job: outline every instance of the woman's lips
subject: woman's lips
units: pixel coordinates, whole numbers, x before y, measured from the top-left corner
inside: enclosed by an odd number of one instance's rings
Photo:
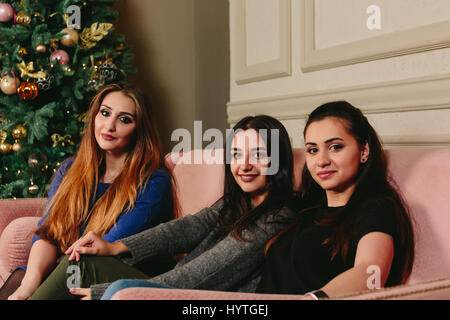
[[[255,178],[256,180],[257,175],[240,175],[240,179],[244,182],[250,182],[254,180]]]
[[[105,134],[101,134],[102,138],[105,140],[110,141],[115,139],[115,137]]]
[[[318,173],[317,172],[317,176],[322,179],[326,179],[332,176],[336,171],[323,171]]]

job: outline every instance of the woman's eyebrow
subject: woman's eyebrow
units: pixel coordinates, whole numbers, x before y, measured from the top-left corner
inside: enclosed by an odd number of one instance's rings
[[[337,137],[335,137],[333,138],[328,139],[323,143],[327,144],[336,140],[343,141],[344,141],[344,139]],[[308,145],[317,146],[317,143],[311,142],[306,142],[305,145]]]
[[[122,115],[123,115],[123,114],[132,116],[133,118],[136,117],[132,114],[128,112],[121,112],[118,114]],[[101,107],[105,107],[111,110],[113,110],[112,108],[107,105],[103,104],[102,103]]]

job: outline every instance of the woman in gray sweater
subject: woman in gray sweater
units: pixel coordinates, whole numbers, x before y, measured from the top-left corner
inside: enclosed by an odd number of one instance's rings
[[[293,188],[293,157],[290,141],[285,128],[279,121],[269,116],[262,115],[254,117],[247,117],[238,122],[228,138],[224,154],[225,162],[225,175],[224,196],[217,203],[194,214],[185,216],[157,226],[135,235],[110,244],[92,232],[77,241],[65,252],[68,254],[30,299],[100,299],[111,282],[122,279],[138,279],[145,280],[134,286],[159,286],[175,288],[254,292],[259,280],[264,258],[265,243],[291,222],[295,214],[293,209],[298,198]],[[145,269],[136,267],[139,262],[154,256],[168,254],[173,254],[188,253],[171,270],[155,276],[148,274]]]

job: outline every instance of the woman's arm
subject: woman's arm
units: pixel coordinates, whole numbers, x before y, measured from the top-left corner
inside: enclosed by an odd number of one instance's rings
[[[46,240],[36,240],[31,249],[28,261],[26,272],[20,287],[11,295],[9,299],[17,299],[19,300],[26,299],[34,293],[41,283],[43,279],[52,269],[56,263],[58,254],[58,248]]]
[[[349,293],[365,291],[372,288],[372,285],[376,285],[378,281],[372,280],[379,280],[379,284],[382,289],[388,277],[394,255],[394,246],[392,236],[382,232],[371,232],[362,237],[358,243],[355,259],[354,267],[344,272],[333,279],[320,289],[325,292],[328,296],[333,297]]]
[[[120,216],[115,224],[102,238],[109,242],[113,242],[133,235],[164,222],[171,220],[173,217],[172,194],[171,179],[169,174],[161,169],[153,173],[151,179],[139,193],[135,202],[133,209],[128,212],[124,213]]]
[[[112,243],[109,243],[91,232],[75,242],[65,253],[71,255],[68,260],[79,259],[79,254],[115,255],[127,252],[132,254],[128,257],[123,257],[123,261],[128,264],[132,265],[148,257],[160,254],[175,254],[188,252],[197,246],[218,224],[218,211],[221,206],[221,202],[209,208],[206,208],[193,215],[189,215],[159,225],[153,228],[145,230],[139,233]]]

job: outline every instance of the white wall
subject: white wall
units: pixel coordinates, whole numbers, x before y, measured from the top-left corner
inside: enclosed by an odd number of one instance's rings
[[[302,132],[306,115],[319,105],[328,101],[345,99],[362,109],[383,139],[386,147],[421,146],[450,146],[450,32],[450,2],[446,0],[338,0],[230,0],[230,35],[231,57],[230,100],[227,106],[228,119],[230,126],[245,115],[262,113],[275,116],[285,124],[296,147],[303,147]],[[366,13],[367,8],[375,3],[380,10],[380,29],[369,30],[367,20],[375,17],[374,12]]]

